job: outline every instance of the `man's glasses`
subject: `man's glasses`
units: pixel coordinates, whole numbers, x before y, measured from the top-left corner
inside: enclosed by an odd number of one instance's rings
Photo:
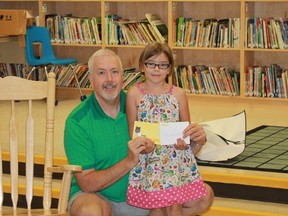
[[[147,63],[144,63],[147,68],[151,69],[155,69],[156,67],[157,65],[159,69],[166,69],[170,67],[170,64],[161,63],[159,64],[154,63],[150,62],[145,62]]]

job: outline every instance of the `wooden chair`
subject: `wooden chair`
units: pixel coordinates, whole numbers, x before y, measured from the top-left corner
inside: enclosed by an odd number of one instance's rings
[[[54,126],[55,77],[55,73],[49,73],[48,77],[48,81],[34,81],[12,76],[8,76],[4,78],[0,78],[0,109],[6,107],[6,110],[0,112],[0,147],[2,148],[0,156],[0,203],[2,215],[66,215],[66,211],[71,182],[72,173],[76,171],[81,171],[81,167],[77,166],[67,165],[57,167],[53,167]],[[43,179],[43,209],[32,209],[31,205],[34,194],[35,188],[32,183],[36,181],[34,178],[34,147],[43,148],[44,164],[44,175],[39,179]],[[23,147],[26,158],[25,184],[26,192],[24,192],[26,198],[27,208],[23,209],[18,207],[19,189],[20,176],[18,174],[20,170],[18,164],[19,152],[17,151]],[[4,196],[4,192],[7,192],[7,184],[4,180],[7,174],[3,174],[2,159],[4,144],[10,145],[8,154],[10,155],[10,179],[11,188],[9,193],[11,193],[12,207],[3,207]],[[51,209],[52,191],[52,172],[63,173],[58,205],[58,209]],[[37,115],[37,113],[32,113],[32,100],[34,107],[38,102],[34,103],[35,100],[40,100],[40,102],[46,103],[46,115]],[[45,118],[43,125],[37,125],[37,135],[34,132],[35,126],[34,121],[41,117]],[[44,137],[40,139],[42,143],[35,144],[35,134],[38,140],[41,133],[38,132],[40,126],[43,126],[43,133]],[[23,127],[25,129],[23,135],[19,135],[19,119],[24,120]],[[23,107],[27,105],[27,115],[26,119],[22,117],[26,112],[17,110],[18,105]],[[6,113],[10,113],[6,119],[10,118],[10,122],[3,123]],[[6,111],[10,105],[3,106],[11,100],[11,111]],[[5,132],[9,133],[5,142],[3,134]],[[25,144],[19,145],[21,139],[25,140]],[[38,116],[35,119],[33,115]],[[6,125],[8,128],[4,129]]]

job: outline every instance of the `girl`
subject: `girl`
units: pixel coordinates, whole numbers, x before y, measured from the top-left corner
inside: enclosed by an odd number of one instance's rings
[[[131,170],[129,180],[127,199],[128,204],[142,208],[150,209],[150,216],[160,216],[165,214],[165,208],[168,215],[182,215],[182,204],[202,197],[208,193],[198,170],[194,155],[192,150],[198,146],[194,143],[187,145],[183,139],[179,138],[176,144],[172,145],[158,145],[154,148],[149,145],[140,157],[139,163]],[[187,98],[184,90],[178,87],[171,85],[166,82],[166,78],[174,70],[174,63],[172,51],[168,45],[156,42],[146,46],[141,55],[139,61],[139,68],[145,75],[145,81],[134,86],[127,92],[126,109],[129,126],[129,131],[132,139],[135,120],[140,121],[159,123],[160,122],[167,122],[190,121],[190,117]],[[191,148],[192,144],[196,146]]]

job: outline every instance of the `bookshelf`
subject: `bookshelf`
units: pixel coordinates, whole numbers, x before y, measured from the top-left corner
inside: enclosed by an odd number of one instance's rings
[[[248,104],[256,104],[263,99],[267,103],[274,103],[276,100],[283,108],[287,106],[288,98],[275,98],[247,97],[245,94],[245,74],[250,66],[258,65],[261,66],[269,66],[276,63],[284,69],[288,68],[287,58],[288,56],[288,49],[270,49],[248,48],[246,44],[246,19],[250,17],[277,17],[288,18],[287,12],[288,0],[220,0],[147,0],[135,0],[131,1],[125,0],[86,0],[82,1],[78,0],[34,0],[30,1],[6,0],[0,0],[0,6],[4,9],[32,9],[35,16],[39,16],[39,25],[45,25],[45,15],[50,14],[73,14],[73,16],[86,17],[101,17],[101,20],[105,20],[105,16],[116,14],[122,17],[130,20],[137,21],[144,19],[146,13],[157,13],[168,27],[169,31],[168,38],[168,42],[175,54],[176,65],[191,65],[202,64],[215,67],[222,66],[226,66],[232,69],[240,72],[240,95],[232,100],[238,100]],[[239,47],[232,48],[198,47],[191,47],[177,46],[174,42],[173,27],[175,18],[183,16],[190,17],[194,19],[203,20],[210,18],[224,19],[229,18],[239,18],[241,25]],[[80,63],[85,63],[93,52],[101,48],[108,48],[113,50],[119,54],[123,62],[124,67],[138,67],[138,58],[143,47],[138,45],[109,45],[105,39],[105,25],[102,21],[101,28],[102,44],[53,44],[56,55],[60,57],[76,57]],[[189,99],[202,97],[208,100],[215,97],[221,97],[228,101],[232,98],[229,96],[207,95],[199,95],[189,94]],[[71,96],[75,89],[63,88],[58,88],[57,91],[60,95],[66,95]],[[43,11],[43,5],[47,7],[47,12]],[[90,92],[90,89],[85,89],[86,92]]]

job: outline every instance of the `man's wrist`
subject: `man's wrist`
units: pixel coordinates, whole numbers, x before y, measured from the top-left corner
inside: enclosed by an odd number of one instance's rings
[[[201,144],[200,144],[197,142],[191,140],[192,144],[197,148],[201,148],[204,144],[205,146],[205,144],[207,141],[207,139],[205,139],[205,141]]]
[[[196,142],[194,142],[195,147],[197,148],[201,148],[202,145],[201,145]]]

